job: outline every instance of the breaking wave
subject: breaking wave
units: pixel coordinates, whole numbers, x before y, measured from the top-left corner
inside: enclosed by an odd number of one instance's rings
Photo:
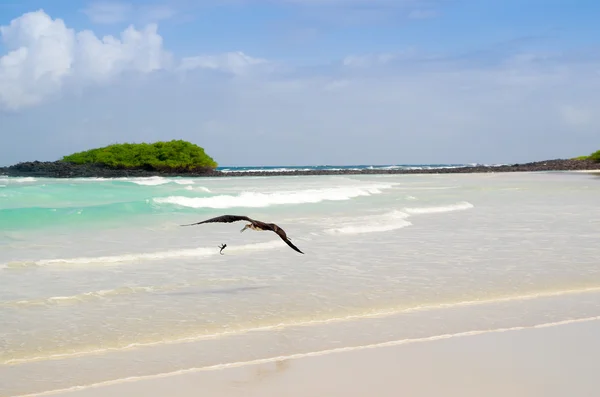
[[[18,184],[25,183],[32,183],[37,181],[37,179],[33,177],[0,177],[0,183],[4,185],[7,185],[11,183],[20,183]]]
[[[248,192],[244,192],[238,195],[221,195],[209,197],[194,197],[172,196],[161,198],[154,198],[153,202],[159,204],[168,204],[194,208],[215,208],[222,209],[226,208],[245,207],[255,208],[276,205],[294,204],[317,203],[324,201],[341,201],[363,196],[369,196],[382,193],[383,189],[391,188],[392,184],[372,184],[374,185],[340,187],[320,189],[312,189],[306,190],[268,193]]]
[[[406,208],[402,210],[395,210],[378,215],[358,217],[343,223],[339,227],[324,229],[327,234],[354,234],[384,232],[400,229],[412,225],[412,223],[406,219],[413,215],[428,214],[448,212],[466,210],[474,207],[471,203],[465,202],[461,202],[456,204],[441,206]]]
[[[77,265],[98,265],[126,263],[133,263],[147,261],[192,257],[208,257],[218,255],[219,251],[214,248],[200,247],[202,248],[185,249],[151,252],[125,254],[109,256],[93,257],[60,258],[54,259],[44,259],[33,261],[16,261],[0,264],[0,268],[17,268],[41,266],[64,265],[68,266]],[[256,251],[280,248],[284,243],[280,240],[274,240],[269,242],[249,244],[233,247],[227,249],[229,254],[239,251]]]
[[[387,213],[370,217],[362,217],[357,221],[349,222],[340,227],[327,229],[324,232],[331,234],[354,234],[380,232],[389,231],[404,228],[413,224],[405,219],[409,217],[409,215],[400,211],[392,211]]]
[[[189,179],[177,179],[167,178],[156,176],[152,177],[131,179],[127,178],[121,179],[124,181],[133,183],[138,185],[147,186],[156,186],[171,183],[182,185],[193,185],[195,182]]]
[[[25,299],[4,301],[0,301],[0,307],[6,307],[23,308],[45,306],[49,307],[54,306],[58,306],[71,305],[108,299],[131,295],[157,293],[168,293],[188,288],[205,287],[199,292],[210,293],[217,293],[225,291],[259,288],[262,284],[247,286],[247,282],[254,284],[259,280],[247,277],[237,277],[235,278],[203,278],[197,281],[190,281],[182,283],[177,283],[161,285],[135,286],[125,286],[109,289],[85,292],[72,295],[44,297]]]
[[[458,211],[465,210],[475,207],[471,203],[464,201],[455,204],[444,206],[421,207],[409,208],[405,208],[404,211],[410,214],[427,214],[436,213]]]

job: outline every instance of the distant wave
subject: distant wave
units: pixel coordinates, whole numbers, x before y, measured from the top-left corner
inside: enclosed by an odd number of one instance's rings
[[[471,203],[464,201],[455,204],[443,206],[419,207],[410,208],[406,208],[403,210],[410,214],[428,214],[433,213],[448,212],[465,210],[475,207]]]
[[[217,208],[221,209],[225,208],[246,207],[254,208],[263,207],[267,207],[273,205],[317,203],[324,201],[340,201],[362,196],[369,196],[381,193],[383,189],[389,189],[394,185],[388,184],[374,184],[372,185],[367,185],[340,187],[320,189],[313,189],[267,193],[245,192],[238,195],[221,195],[209,197],[194,197],[172,196],[161,198],[154,198],[152,201],[158,204],[168,204],[194,208]]]
[[[411,226],[413,224],[405,219],[409,217],[409,215],[400,211],[392,211],[387,213],[370,217],[362,217],[357,221],[345,223],[340,227],[326,229],[325,232],[331,234],[354,234],[380,232],[389,231]]]
[[[358,165],[340,166],[330,165],[308,166],[267,166],[229,167],[219,167],[218,170],[224,173],[230,173],[235,172],[239,173],[258,172],[284,172],[307,171],[340,171],[347,170],[351,171],[364,170],[392,170],[403,169],[410,170],[433,169],[464,168],[462,167],[493,166],[499,166],[503,164],[493,165],[474,163],[466,163],[464,164],[399,164],[377,165]]]
[[[220,169],[220,171],[224,173],[239,172],[258,172],[256,171],[265,172],[282,172],[305,171],[310,171],[315,169],[313,168],[290,168],[286,167],[274,168],[250,167],[252,168],[238,168],[240,169],[232,168],[228,168]],[[332,168],[327,170],[333,170]]]
[[[185,190],[197,191],[201,191],[210,193],[211,191],[210,189],[202,186],[186,186]]]
[[[181,185],[192,185],[196,183],[192,178],[170,177],[154,176],[149,177],[125,177],[107,178],[103,177],[87,178],[75,178],[69,179],[69,182],[118,182],[125,182],[143,186],[157,186],[171,183]]]
[[[262,288],[256,285],[252,286],[247,285],[246,282],[250,281],[257,282],[254,278],[243,277],[241,278],[203,278],[198,281],[192,281],[184,283],[162,285],[140,286],[126,286],[110,289],[78,293],[73,295],[44,297],[6,301],[0,301],[0,307],[8,307],[21,308],[45,306],[50,306],[71,305],[130,295],[146,293],[166,293],[194,287],[205,287],[205,289],[197,292],[202,293],[219,293],[217,292],[245,289]],[[239,283],[245,283],[241,287]]]
[[[68,258],[46,259],[31,261],[16,261],[0,264],[0,268],[19,268],[41,266],[64,265],[79,265],[110,264],[159,260],[190,257],[206,257],[218,255],[219,251],[215,248],[204,248],[185,249],[151,252],[122,254],[118,255],[95,257],[82,257]],[[265,250],[279,248],[284,244],[281,240],[275,240],[267,242],[243,245],[229,248],[227,252],[232,253],[238,251],[246,251],[250,250],[255,251]]]
[[[169,178],[154,176],[155,177],[139,178],[125,178],[119,179],[115,178],[115,180],[120,180],[133,183],[138,185],[147,186],[156,186],[165,184],[172,183],[183,185],[192,185],[196,182],[190,179],[181,179]]]
[[[4,185],[6,185],[12,183],[20,183],[18,184],[25,183],[30,183],[35,182],[38,180],[36,178],[30,177],[4,177],[0,178],[0,183]]]
[[[10,301],[0,301],[0,307],[22,307],[45,306],[59,305],[80,303],[90,301],[106,298],[113,296],[135,294],[135,293],[159,291],[159,288],[151,287],[143,287],[125,287],[107,290],[94,291],[68,296],[56,296],[47,298],[25,299]]]
[[[355,218],[346,222],[342,222],[339,227],[324,229],[327,234],[354,234],[383,232],[395,230],[410,226],[413,224],[407,220],[411,215],[428,214],[448,212],[466,210],[474,207],[471,203],[465,202],[460,202],[455,204],[440,206],[405,208],[402,210],[395,210],[382,214]]]

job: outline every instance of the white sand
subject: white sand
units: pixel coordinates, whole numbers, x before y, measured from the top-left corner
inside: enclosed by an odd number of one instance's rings
[[[244,397],[369,396],[438,396],[483,397],[504,396],[519,397],[598,396],[600,392],[597,358],[600,354],[600,321],[589,321],[549,327],[489,333],[394,346],[359,350],[286,360],[219,370],[204,371],[126,382],[55,394],[65,397],[131,396],[160,397],[166,396],[181,397],[203,396]]]

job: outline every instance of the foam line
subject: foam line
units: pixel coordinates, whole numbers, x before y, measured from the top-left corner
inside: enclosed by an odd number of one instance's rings
[[[248,208],[258,208],[267,207],[275,205],[296,204],[303,204],[318,203],[324,201],[343,201],[362,196],[369,196],[377,194],[381,194],[383,189],[388,189],[393,186],[389,184],[375,184],[371,185],[348,186],[331,188],[284,191],[270,193],[250,192],[243,192],[238,195],[220,195],[209,197],[195,197],[173,196],[158,198],[154,198],[153,202],[157,204],[165,204],[176,205],[181,207],[198,208],[216,208],[220,209],[241,207]]]
[[[367,345],[337,348],[305,353],[300,353],[253,360],[248,361],[219,364],[203,367],[192,368],[157,374],[140,376],[136,376],[112,380],[85,385],[76,386],[37,393],[14,396],[11,397],[32,397],[43,396],[61,393],[120,384],[130,382],[163,378],[204,371],[209,371],[271,363],[277,361],[299,359],[355,351],[377,348],[397,346],[407,344],[428,342],[449,339],[495,333],[510,332],[522,330],[545,328],[560,326],[571,324],[588,322],[600,320],[600,316],[591,317],[539,324],[531,326],[519,326],[504,328],[474,330],[451,334],[444,334],[427,337],[397,340]]]
[[[341,322],[345,321],[387,317],[401,314],[449,308],[490,304],[522,300],[526,300],[577,294],[600,292],[600,287],[591,287],[579,289],[544,292],[488,299],[464,301],[448,303],[420,305],[408,308],[381,310],[371,312],[319,320],[283,323],[247,329],[228,331],[212,334],[180,338],[167,341],[161,341],[141,343],[134,343],[120,347],[113,347],[70,353],[57,354],[19,359],[11,359],[1,363],[11,365],[37,361],[51,360],[95,354],[100,354],[112,351],[120,351],[144,347],[190,342],[243,334],[250,332],[265,331],[293,327],[320,325]]]

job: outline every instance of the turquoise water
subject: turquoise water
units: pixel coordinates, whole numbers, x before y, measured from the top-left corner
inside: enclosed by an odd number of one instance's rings
[[[60,179],[0,178],[0,384],[0,396],[11,396],[116,379],[343,346],[351,346],[454,332],[573,319],[600,315],[600,269],[598,265],[600,233],[600,179],[584,173],[244,177],[206,178]],[[297,254],[271,232],[240,231],[244,223],[178,226],[225,213],[243,214],[281,226],[306,255]],[[218,245],[225,243],[229,245],[220,256]]]
[[[168,181],[160,178],[148,178],[137,180],[125,180],[78,179],[74,180],[13,178],[0,178],[0,185],[4,185],[0,190],[0,221],[4,230],[26,230],[40,228],[63,226],[86,226],[91,227],[104,224],[114,224],[114,221],[121,222],[125,219],[140,219],[147,215],[170,212],[168,207],[158,208],[151,199],[160,195],[171,194],[183,197],[197,197],[201,195],[209,196],[208,192],[186,189],[192,181],[184,179]]]
[[[153,198],[168,195],[186,198],[212,197],[210,190],[201,186],[195,186],[194,180],[189,178],[118,178],[114,179],[86,178],[68,179],[64,180],[41,178],[9,178],[0,176],[0,223],[4,230],[24,230],[48,227],[75,226],[103,227],[103,225],[113,225],[126,219],[133,222],[141,221],[149,215],[167,214],[173,211],[182,212],[184,208],[158,205]],[[271,171],[368,169],[394,169],[449,168],[470,165],[464,164],[433,164],[431,165],[387,165],[325,166],[285,167],[281,166],[267,167],[219,167],[222,172]],[[195,213],[202,212],[202,206],[190,211]]]

